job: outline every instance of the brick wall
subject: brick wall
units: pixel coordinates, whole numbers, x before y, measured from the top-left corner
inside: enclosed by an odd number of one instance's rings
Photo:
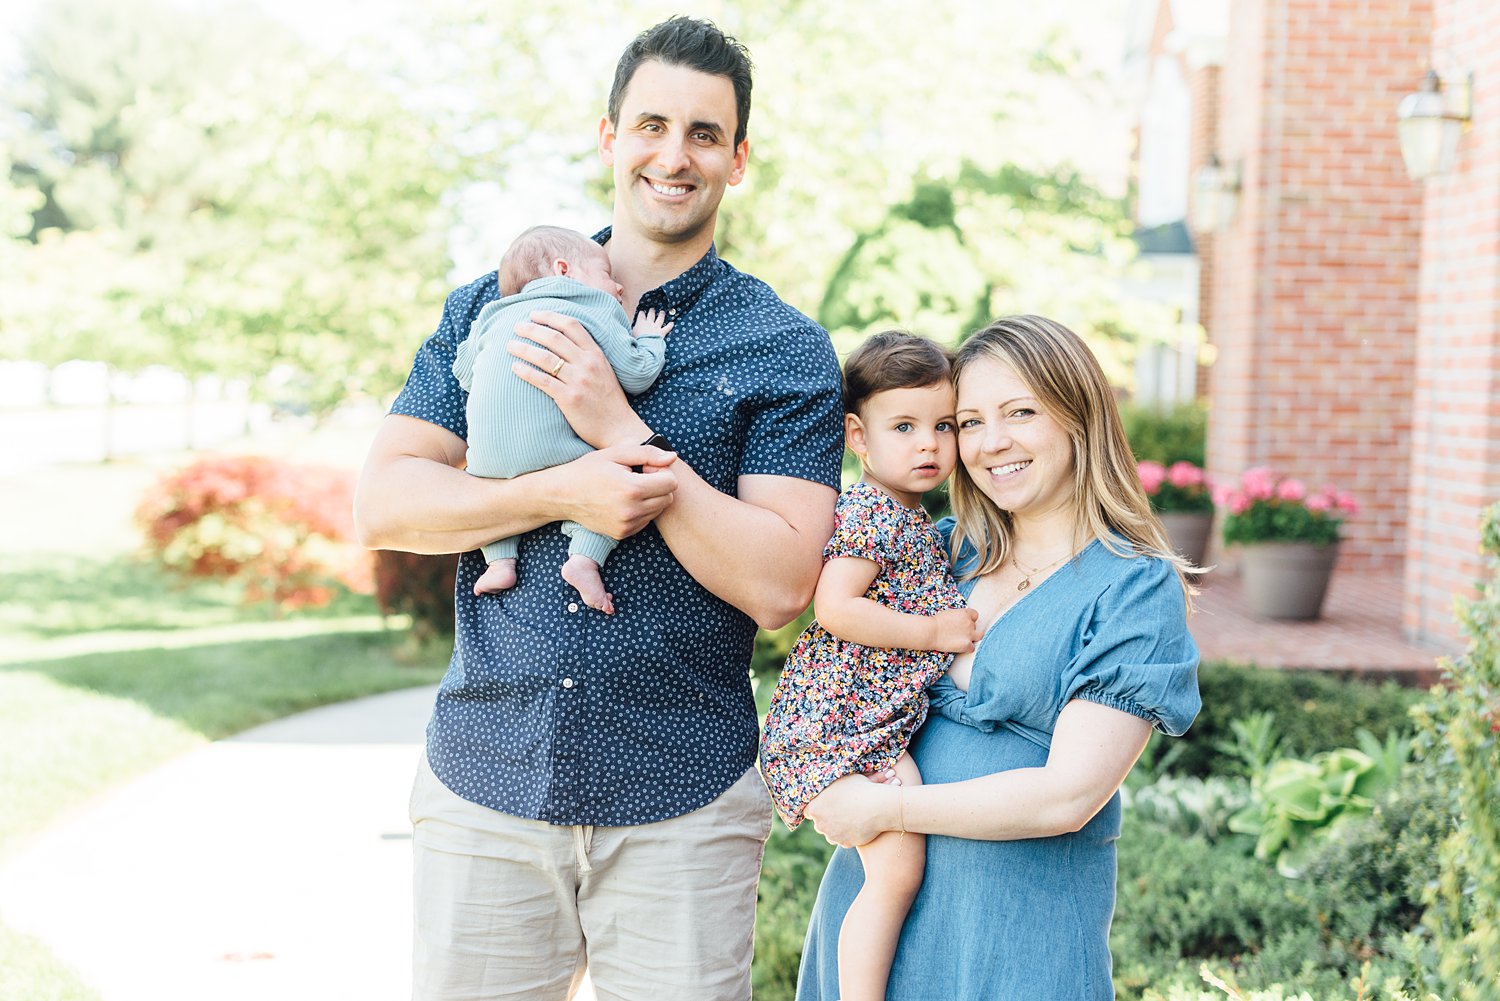
[[[1422,195],[1404,173],[1394,131],[1394,108],[1420,74],[1428,49],[1432,0],[1238,0],[1232,6],[1230,40],[1220,83],[1219,148],[1225,163],[1239,163],[1244,182],[1237,217],[1215,240],[1210,336],[1217,352],[1208,456],[1213,474],[1230,479],[1249,466],[1270,465],[1317,485],[1329,481],[1356,494],[1364,511],[1347,525],[1341,568],[1399,572],[1406,554]]]
[[[1483,507],[1500,499],[1500,5],[1491,0],[1434,0],[1432,47],[1439,72],[1473,71],[1475,92],[1472,129],[1461,140],[1454,172],[1426,180],[1420,264],[1421,288],[1415,368],[1415,419],[1405,580],[1405,628],[1411,636],[1430,641],[1451,641],[1458,634],[1452,618],[1453,595],[1470,592],[1483,567],[1477,551],[1477,520]],[[1427,65],[1411,66],[1405,84],[1412,91]]]
[[[1193,174],[1219,151],[1218,120],[1220,65],[1204,65],[1190,70],[1188,77],[1191,93],[1192,113],[1189,150]],[[1206,323],[1212,315],[1215,268],[1215,239],[1212,233],[1201,233],[1194,230],[1195,249],[1199,260],[1198,303],[1200,322]],[[1199,366],[1197,394],[1206,398],[1212,392],[1211,367]],[[1190,220],[1195,191],[1190,186]]]

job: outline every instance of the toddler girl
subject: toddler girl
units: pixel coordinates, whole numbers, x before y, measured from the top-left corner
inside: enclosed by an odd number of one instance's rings
[[[905,749],[928,712],[927,687],[948,668],[954,654],[974,650],[977,618],[956,588],[940,537],[921,504],[923,494],[945,482],[956,462],[955,404],[949,355],[932,341],[892,330],[868,338],[847,360],[844,373],[845,441],[861,462],[862,478],[839,497],[834,533],[824,552],[825,563],[815,591],[815,620],[799,637],[773,694],[761,746],[762,770],[778,811],[791,829],[799,825],[809,804],[837,778],[860,773],[893,773],[903,785],[920,784],[920,774]],[[891,831],[858,848],[866,879],[841,928],[838,953],[841,1001],[882,1001],[901,926],[923,879],[925,839]]]

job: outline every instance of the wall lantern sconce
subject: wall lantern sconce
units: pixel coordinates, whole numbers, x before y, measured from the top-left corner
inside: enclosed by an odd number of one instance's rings
[[[1240,172],[1237,165],[1224,165],[1216,154],[1211,154],[1208,159],[1195,173],[1193,179],[1194,194],[1192,206],[1192,223],[1195,230],[1201,233],[1213,232],[1224,228],[1234,216],[1237,210],[1241,185]]]
[[[1448,173],[1452,168],[1459,138],[1468,127],[1472,114],[1472,75],[1465,76],[1462,80],[1445,84],[1435,71],[1429,70],[1422,80],[1419,90],[1404,97],[1398,106],[1397,125],[1401,149],[1407,172],[1412,179],[1420,181],[1431,176]]]

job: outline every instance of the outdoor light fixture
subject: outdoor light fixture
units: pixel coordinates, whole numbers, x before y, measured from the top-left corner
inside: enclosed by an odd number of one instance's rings
[[[1407,172],[1413,180],[1422,180],[1431,176],[1446,173],[1452,168],[1460,135],[1467,130],[1472,115],[1472,76],[1467,76],[1458,82],[1445,85],[1436,72],[1430,69],[1424,77],[1418,91],[1403,98],[1397,110],[1397,126],[1401,149]]]
[[[1202,233],[1212,232],[1224,228],[1233,217],[1237,209],[1241,184],[1238,167],[1224,165],[1216,154],[1211,154],[1208,159],[1196,172],[1193,179],[1194,193],[1192,208],[1192,223],[1195,230]]]

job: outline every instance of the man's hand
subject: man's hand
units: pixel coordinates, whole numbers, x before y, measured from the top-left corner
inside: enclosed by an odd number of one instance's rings
[[[567,496],[573,508],[569,518],[595,531],[622,540],[639,532],[672,504],[678,484],[677,476],[672,469],[677,455],[645,444],[612,447],[589,453],[563,467],[573,476]],[[643,470],[638,473],[632,470],[637,466]]]
[[[517,360],[512,369],[519,378],[547,394],[557,405],[577,435],[596,449],[644,441],[652,431],[631,408],[607,359],[581,322],[556,312],[540,311],[532,314],[532,322],[516,325],[517,338],[508,341],[507,349]]]
[[[574,520],[602,534],[621,539],[635,533],[672,505],[680,480],[675,454],[645,445],[618,446],[508,480],[472,476],[462,470],[466,452],[464,441],[442,427],[404,415],[389,415],[382,424],[365,465],[355,499],[355,521],[360,540],[366,547],[424,553],[466,552],[500,538],[520,534],[557,520]]]

